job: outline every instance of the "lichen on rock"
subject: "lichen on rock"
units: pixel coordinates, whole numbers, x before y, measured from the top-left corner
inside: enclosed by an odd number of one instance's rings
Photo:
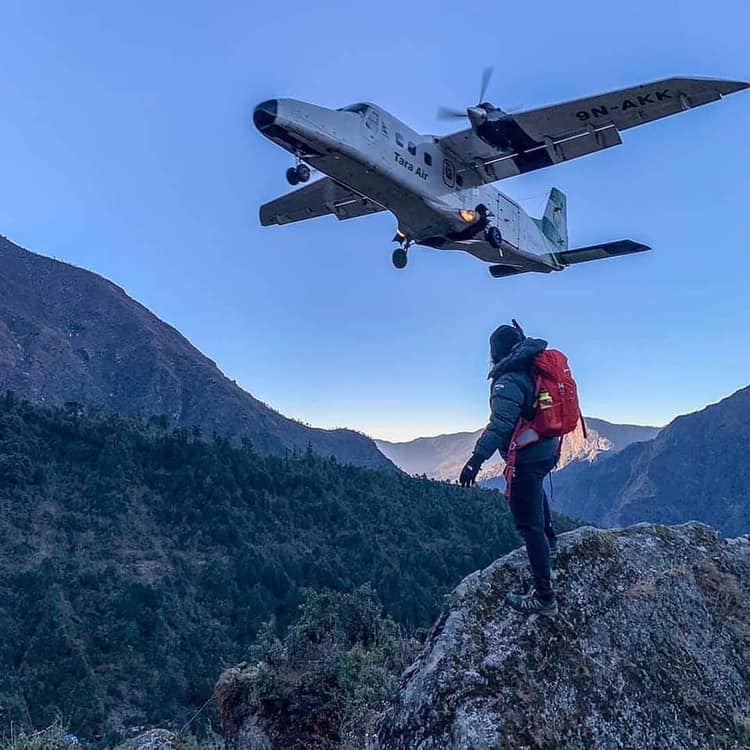
[[[116,747],[115,750],[183,750],[182,743],[178,735],[166,729],[151,729],[140,734],[125,741]]]
[[[522,587],[528,569],[524,550],[517,550],[465,579],[452,593],[419,658],[404,674],[399,692],[381,717],[373,747],[379,750],[520,750],[536,748],[575,750],[626,748],[673,750],[688,748],[750,748],[750,537],[725,540],[704,524],[692,523],[671,527],[643,524],[616,531],[583,527],[562,535],[555,580],[561,611],[557,618],[532,617],[526,620],[502,605],[505,592]]]

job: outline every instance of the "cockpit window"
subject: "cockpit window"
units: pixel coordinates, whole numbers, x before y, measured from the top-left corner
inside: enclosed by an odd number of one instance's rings
[[[357,103],[345,107],[339,108],[338,112],[339,111],[350,112],[358,114],[363,117],[368,109],[368,105],[363,103]]]
[[[379,116],[377,111],[371,109],[368,113],[365,123],[366,127],[373,130],[377,131],[379,122]]]

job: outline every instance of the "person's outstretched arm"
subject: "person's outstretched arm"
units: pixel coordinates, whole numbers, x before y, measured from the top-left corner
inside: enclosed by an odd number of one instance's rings
[[[491,413],[489,422],[477,441],[472,456],[464,467],[459,481],[464,486],[473,484],[482,464],[498,450],[503,456],[507,455],[511,439],[517,423],[521,416],[526,394],[516,378],[510,373],[497,379],[493,386],[490,401]]]

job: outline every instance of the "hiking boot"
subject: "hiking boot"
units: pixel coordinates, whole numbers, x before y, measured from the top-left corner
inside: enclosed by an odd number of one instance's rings
[[[554,616],[558,614],[558,606],[555,597],[548,601],[544,601],[538,596],[533,588],[528,594],[520,594],[510,593],[505,598],[506,603],[515,610],[526,615],[538,614],[550,617]]]

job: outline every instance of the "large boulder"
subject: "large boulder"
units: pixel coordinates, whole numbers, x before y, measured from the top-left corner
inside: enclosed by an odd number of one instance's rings
[[[577,529],[562,536],[555,580],[562,612],[558,618],[533,617],[527,620],[503,607],[502,597],[508,590],[518,589],[527,573],[525,551],[518,550],[466,578],[452,594],[420,657],[405,673],[400,690],[380,720],[375,744],[379,750],[519,750],[538,748],[577,750],[628,748],[671,750],[690,748],[750,748],[750,538],[722,539],[706,525],[691,523],[674,527],[643,524],[620,530]]]
[[[125,741],[116,747],[115,750],[184,750],[184,745],[176,734],[166,729],[151,729]]]

